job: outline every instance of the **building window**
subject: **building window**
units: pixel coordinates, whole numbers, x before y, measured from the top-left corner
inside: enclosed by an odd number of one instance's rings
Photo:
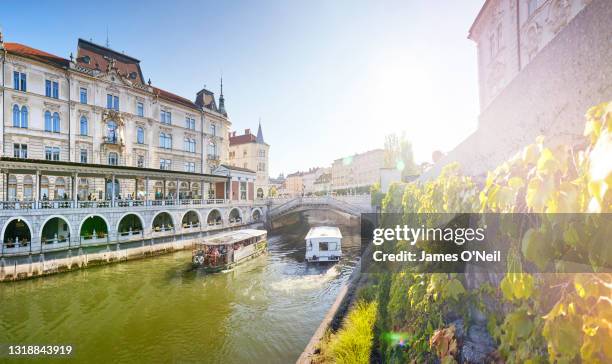
[[[246,200],[247,198],[247,182],[240,182],[240,199],[242,200]]]
[[[87,104],[87,89],[85,88],[80,88],[80,103],[83,104]]]
[[[497,27],[496,42],[496,49],[498,52],[501,48],[502,36],[502,25],[500,22]]]
[[[45,158],[46,160],[59,161],[60,159],[60,148],[58,147],[51,147],[47,146],[46,148],[45,146]]]
[[[211,141],[208,146],[208,151],[209,159],[216,159],[217,157],[217,147],[215,143]]]
[[[172,161],[168,159],[160,159],[160,169],[163,170],[171,170],[172,166]]]
[[[144,104],[141,102],[137,102],[137,116],[142,117],[144,117]]]
[[[171,123],[171,112],[163,110],[162,109],[160,117],[161,123],[170,125]]]
[[[54,114],[53,112],[52,123],[52,132],[57,133],[61,132],[60,131],[60,117],[58,113],[56,111]]]
[[[51,132],[52,130],[52,122],[51,113],[48,111],[46,111],[45,114],[45,131]]]
[[[27,145],[25,144],[16,144],[18,143],[14,144],[14,157],[17,158],[23,158],[23,159],[27,158]]]
[[[114,111],[119,111],[119,97],[111,94],[107,94],[107,109],[116,110]]]
[[[137,130],[137,143],[140,144],[144,144],[144,130],[142,127],[138,127]]]
[[[144,168],[144,156],[140,155],[138,155],[137,160],[137,167],[142,168]]]
[[[489,47],[490,59],[494,59],[493,58],[495,54],[495,35],[493,34],[491,34],[489,38]]]
[[[528,17],[530,17],[534,14],[538,7],[538,0],[528,0]]]
[[[60,118],[58,113],[56,112],[52,114],[48,111],[46,111],[45,114],[45,131],[50,132],[55,132],[59,133],[60,131]]]
[[[265,153],[266,154],[264,149],[260,149],[259,152],[259,157],[265,157]]]
[[[14,71],[14,89],[20,91],[27,91],[27,84],[26,75],[27,74],[16,71]]]
[[[25,105],[21,107],[21,110],[18,105],[15,104],[13,107],[13,127],[27,128],[28,126],[28,109]]]
[[[162,148],[168,149],[172,149],[172,135],[168,133],[161,132],[159,138],[159,146]]]
[[[118,154],[114,152],[112,152],[108,154],[108,164],[111,165],[115,166],[118,165]]]
[[[83,115],[80,119],[80,135],[85,136],[89,135],[88,134],[88,121],[86,117],[84,116]]]
[[[57,81],[46,80],[45,83],[45,96],[57,99],[59,98],[59,85]]]
[[[195,139],[185,138],[184,141],[184,150],[188,152],[195,153],[196,151],[196,141]]]
[[[83,163],[88,163],[88,154],[86,149],[80,149],[80,162]]]
[[[117,143],[117,124],[113,120],[109,120],[107,123],[107,138],[108,142],[113,143]]]
[[[184,165],[184,171],[186,172],[190,172],[195,173],[195,163],[193,162],[185,162]]]
[[[216,136],[216,125],[217,124],[211,123],[210,128],[210,133],[212,136]]]
[[[188,117],[186,117],[185,122],[185,127],[188,129],[195,130],[195,119]]]

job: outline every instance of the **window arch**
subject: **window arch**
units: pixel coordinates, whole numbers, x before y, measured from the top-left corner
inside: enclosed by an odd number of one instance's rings
[[[19,106],[15,104],[13,107],[13,127],[20,127],[20,111]]]
[[[118,165],[118,155],[116,152],[112,152],[108,154],[108,164],[111,165]]]
[[[28,109],[25,105],[21,107],[21,128],[27,128],[28,126]]]
[[[56,111],[53,115],[53,130],[51,131],[58,133],[60,132],[60,117],[58,113]]]
[[[137,130],[137,143],[140,144],[144,144],[144,130],[142,127],[138,127]]]
[[[217,155],[217,147],[215,142],[211,141],[208,146],[208,153],[210,157],[216,157]]]
[[[88,121],[86,117],[85,116],[81,116],[80,121],[80,135],[85,136],[89,135],[88,134]]]
[[[52,117],[50,111],[46,111],[45,114],[45,131],[50,132],[52,131]]]

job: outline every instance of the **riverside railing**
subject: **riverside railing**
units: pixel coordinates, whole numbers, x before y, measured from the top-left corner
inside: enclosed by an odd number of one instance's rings
[[[115,200],[89,200],[85,201],[63,200],[16,201],[0,201],[0,210],[24,210],[47,209],[61,209],[84,208],[99,208],[122,207],[157,206],[174,206],[178,205],[185,206],[205,206],[231,204],[232,201],[228,199],[186,199],[138,200],[126,200],[119,199]]]

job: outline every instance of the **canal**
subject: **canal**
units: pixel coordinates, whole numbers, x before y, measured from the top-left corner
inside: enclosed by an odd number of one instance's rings
[[[71,344],[75,349],[69,361],[107,363],[111,362],[240,363],[250,362],[291,363],[297,359],[355,266],[359,249],[359,232],[357,221],[330,211],[311,211],[290,215],[269,233],[269,253],[246,263],[229,272],[208,275],[190,268],[191,251],[182,251],[158,257],[98,267],[25,281],[0,284],[0,344]],[[308,265],[304,262],[305,244],[303,239],[311,225],[337,224],[342,229],[344,258],[339,264],[323,266]]]

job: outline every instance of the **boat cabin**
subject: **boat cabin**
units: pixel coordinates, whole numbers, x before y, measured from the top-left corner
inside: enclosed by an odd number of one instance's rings
[[[318,262],[339,261],[342,255],[341,245],[342,235],[338,227],[320,226],[311,228],[305,238],[306,244],[306,261],[311,262]]]
[[[208,271],[214,272],[229,269],[242,262],[262,254],[267,250],[267,230],[245,229],[243,230],[233,231],[214,235],[206,238],[202,241],[195,244],[192,254],[192,262],[195,266],[202,267]]]

